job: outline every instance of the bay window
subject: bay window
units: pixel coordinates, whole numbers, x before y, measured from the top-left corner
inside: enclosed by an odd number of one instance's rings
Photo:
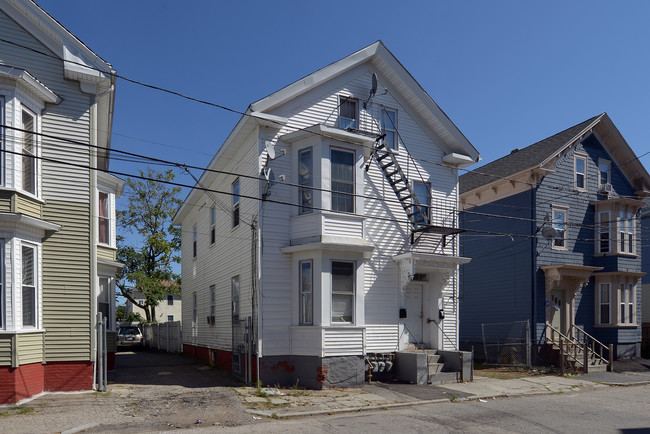
[[[313,262],[309,260],[299,262],[300,276],[299,285],[300,303],[300,325],[313,325]]]
[[[36,121],[35,115],[23,108],[22,113],[22,173],[22,189],[25,191],[34,195],[36,194],[37,181],[36,176],[37,171],[36,150]]]
[[[331,166],[331,207],[333,211],[354,213],[354,198],[355,193],[354,188],[355,179],[354,174],[355,165],[354,167],[355,156],[354,152],[332,148],[330,158]]]
[[[37,280],[36,269],[36,250],[34,246],[22,245],[22,297],[21,301],[22,305],[22,323],[23,327],[37,327],[37,301],[36,284]]]
[[[299,192],[300,207],[299,212],[302,214],[313,212],[313,190],[309,187],[313,187],[313,158],[312,147],[299,150],[298,184],[300,185]]]
[[[98,219],[98,239],[99,243],[104,244],[111,244],[110,223],[110,197],[108,193],[102,192],[100,191],[98,195],[99,201],[98,212],[99,210]]]
[[[599,290],[598,305],[599,307],[598,324],[603,325],[607,325],[611,324],[611,320],[610,316],[611,310],[611,287],[610,283],[601,283],[599,286]]]
[[[332,317],[331,319],[332,323],[352,323],[354,318],[355,278],[355,270],[354,263],[348,262],[333,261],[331,264],[332,268],[331,275],[331,290],[332,296],[331,309]]]
[[[598,253],[610,253],[610,212],[608,211],[598,213]]]

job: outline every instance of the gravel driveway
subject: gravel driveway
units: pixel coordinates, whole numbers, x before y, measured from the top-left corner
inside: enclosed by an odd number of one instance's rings
[[[125,431],[134,432],[170,430],[200,426],[230,427],[253,423],[264,423],[246,413],[232,386],[241,386],[228,373],[211,368],[182,355],[146,352],[118,352],[116,360],[116,371],[109,374],[109,385],[107,393],[48,394],[18,407],[0,408],[0,432],[24,433],[45,432],[60,432],[81,427],[88,428],[83,432]]]

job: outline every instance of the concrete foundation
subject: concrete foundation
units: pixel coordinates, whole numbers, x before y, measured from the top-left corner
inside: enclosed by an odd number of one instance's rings
[[[364,384],[365,378],[365,365],[363,356],[320,357],[312,356],[267,356],[260,359],[260,375],[263,385],[278,385],[288,387],[296,385],[310,389],[324,389],[332,387],[358,387]]]

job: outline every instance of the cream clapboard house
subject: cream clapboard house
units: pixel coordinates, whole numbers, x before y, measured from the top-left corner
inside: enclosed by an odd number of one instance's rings
[[[299,384],[311,387],[357,385],[364,381],[366,371],[387,370],[396,363],[396,353],[416,347],[453,351],[457,344],[457,315],[458,265],[469,260],[458,256],[457,226],[458,170],[479,160],[479,154],[382,42],[377,42],[250,105],[204,173],[179,210],[174,223],[182,225],[183,331],[184,351],[233,370],[234,374],[249,380],[257,375],[266,384]]]
[[[109,319],[109,330],[114,330],[114,276],[120,266],[115,259],[115,197],[121,194],[124,182],[106,173],[114,104],[114,80],[110,66],[31,0],[0,0],[0,102],[1,144],[0,167],[0,387],[0,404],[14,402],[44,391],[88,390],[93,388],[96,356],[96,315],[102,311]],[[114,353],[114,333],[109,348]]]

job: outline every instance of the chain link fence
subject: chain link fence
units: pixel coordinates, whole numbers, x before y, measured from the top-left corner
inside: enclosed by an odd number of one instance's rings
[[[531,368],[531,354],[530,325],[528,321],[518,321],[516,322],[492,323],[482,323],[482,341],[485,360],[484,364],[490,366],[499,366],[520,367]]]
[[[249,385],[252,381],[252,347],[253,343],[252,338],[252,320],[250,316],[243,319],[233,319],[232,326],[232,372],[234,377],[246,382]]]

